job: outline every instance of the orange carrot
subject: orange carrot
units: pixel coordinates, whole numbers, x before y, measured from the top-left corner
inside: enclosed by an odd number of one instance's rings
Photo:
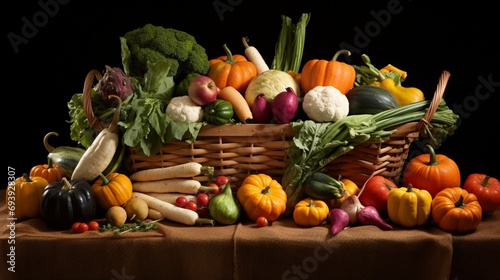
[[[230,102],[233,107],[235,113],[242,123],[247,123],[253,121],[253,116],[252,111],[244,96],[237,90],[231,86],[226,86],[220,90],[218,94],[218,98]]]

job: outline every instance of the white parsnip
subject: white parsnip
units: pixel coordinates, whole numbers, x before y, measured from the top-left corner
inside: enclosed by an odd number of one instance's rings
[[[196,201],[196,197],[195,195],[179,193],[178,192],[166,193],[155,193],[149,192],[145,194],[147,194],[154,197],[166,202],[168,202],[174,204],[175,204],[176,200],[179,196],[182,196],[186,198],[188,202],[189,201]]]
[[[258,50],[254,47],[249,45],[248,43],[249,39],[247,37],[243,37],[242,40],[243,44],[245,48],[244,53],[245,51],[245,55],[250,62],[252,62],[256,67],[258,75],[259,74],[265,71],[269,70],[269,68],[267,64]]]
[[[153,220],[162,219],[165,217],[157,210],[152,208],[149,208],[148,211],[148,218]]]
[[[202,174],[208,176],[212,175],[214,171],[214,168],[210,166],[203,166],[202,164],[195,162],[190,162],[181,164],[167,167],[154,168],[143,170],[138,171],[129,176],[132,181],[151,181],[167,179],[174,178],[188,178],[196,176]]]
[[[206,224],[214,225],[215,224],[214,220],[205,218],[200,218],[197,212],[184,208],[179,207],[171,203],[166,202],[141,192],[133,192],[133,196],[143,199],[147,203],[149,208],[158,211],[164,219],[176,222],[187,225]],[[159,214],[151,210],[149,212],[150,215],[155,215]]]
[[[141,192],[146,193],[174,193],[172,192],[187,194],[195,194],[198,192],[207,192],[218,189],[216,187],[206,186],[202,186],[200,182],[194,179],[176,178],[170,178],[172,179],[156,180],[158,181],[133,182],[133,191]]]

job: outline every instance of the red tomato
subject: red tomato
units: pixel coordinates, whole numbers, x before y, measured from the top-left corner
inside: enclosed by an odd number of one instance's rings
[[[98,230],[99,228],[99,223],[96,221],[92,221],[88,223],[88,229],[91,230]]]
[[[483,174],[479,174],[475,173],[469,175],[464,183],[463,188],[469,192],[475,194],[480,205],[481,205],[483,213],[488,214],[495,212],[496,210],[500,208],[500,181],[497,179],[487,175]]]
[[[388,216],[387,201],[388,195],[391,189],[398,188],[396,184],[390,180],[380,175],[376,175],[369,179],[365,184],[364,189],[360,190],[358,197],[361,203],[365,206],[371,206],[375,207],[382,216]]]
[[[269,223],[266,217],[260,216],[262,217],[257,218],[256,223],[258,227],[264,227],[268,226]]]
[[[208,193],[213,194],[219,194],[221,192],[221,188],[215,183],[210,183],[209,185],[210,187],[214,187],[215,188],[216,186],[216,190],[211,191]]]
[[[88,231],[89,227],[87,223],[81,223],[77,226],[79,227],[77,228],[79,233],[82,233]]]
[[[208,206],[209,201],[210,199],[208,195],[209,194],[203,193],[199,193],[196,197],[196,201],[199,207],[204,207]]]
[[[218,175],[220,176],[217,176],[215,180],[215,185],[216,183],[219,187],[225,185],[230,181],[229,177],[222,175]]]
[[[185,206],[185,208],[193,211],[197,212],[198,208],[198,206],[196,202],[192,201],[188,201]]]
[[[177,197],[177,198],[175,202],[176,206],[181,207],[186,207],[187,202],[188,202],[186,197],[182,196],[181,196]]]
[[[80,232],[78,230],[78,228],[80,224],[80,222],[76,222],[72,224],[71,231],[72,233],[76,233]]]
[[[209,214],[209,208],[207,207],[202,207],[197,210],[197,211],[200,218],[204,218],[208,216]]]

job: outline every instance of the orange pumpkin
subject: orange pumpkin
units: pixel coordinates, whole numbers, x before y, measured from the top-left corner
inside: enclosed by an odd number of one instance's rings
[[[32,178],[36,176],[45,178],[48,182],[49,183],[56,182],[60,182],[65,175],[65,174],[64,170],[60,167],[54,164],[52,164],[50,159],[49,158],[48,164],[40,164],[32,167],[29,174]]]
[[[327,60],[314,59],[307,61],[302,69],[300,77],[300,85],[303,93],[305,94],[316,86],[332,86],[339,90],[342,94],[346,94],[354,85],[356,74],[354,67],[352,65],[342,62],[336,60],[340,54],[345,54],[350,55],[349,50],[340,50],[334,55],[333,59],[329,61]]]
[[[330,211],[328,205],[324,201],[320,200],[314,200],[310,198],[305,198],[297,203],[294,207],[293,215],[293,219],[296,224],[300,226],[307,227],[313,227],[319,225],[325,221]]]
[[[264,174],[251,174],[245,178],[237,192],[237,199],[250,220],[256,221],[260,216],[264,217],[270,222],[277,220],[280,215],[284,213],[286,206],[287,196],[280,183],[268,175]]]
[[[222,89],[228,86],[232,86],[241,93],[245,92],[246,89],[251,80],[257,75],[257,68],[253,63],[247,60],[245,56],[237,54],[233,55],[225,43],[224,48],[226,55],[209,60],[210,67],[207,76],[213,80],[219,89]]]
[[[132,183],[128,176],[117,172],[113,172],[105,176],[101,174],[99,178],[92,185],[92,190],[96,198],[98,205],[105,210],[109,209],[113,206],[124,206],[128,200],[132,197],[133,188]]]
[[[430,145],[426,145],[427,149],[429,150],[429,154],[421,154],[411,159],[408,163],[404,171],[403,178],[403,185],[412,184],[414,188],[426,190],[434,197],[438,192],[446,188],[461,187],[461,180],[460,171],[456,163],[451,159],[445,155],[441,154],[435,154],[434,150]]]
[[[431,206],[431,214],[433,220],[442,230],[453,233],[466,233],[477,229],[482,219],[482,209],[475,195],[459,187],[455,187],[453,188],[447,188],[439,192],[432,201]]]

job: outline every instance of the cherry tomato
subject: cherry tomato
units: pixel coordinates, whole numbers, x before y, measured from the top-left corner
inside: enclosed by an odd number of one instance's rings
[[[209,208],[207,207],[202,207],[197,210],[197,211],[200,218],[204,218],[208,216],[209,212]]]
[[[269,223],[266,217],[260,216],[262,217],[257,218],[256,223],[258,227],[267,227]]]
[[[219,194],[221,192],[221,188],[215,183],[210,183],[209,185],[210,187],[214,187],[215,188],[216,186],[216,190],[211,191],[208,193],[213,194]]]
[[[186,207],[187,202],[188,202],[186,197],[182,196],[181,196],[177,197],[177,198],[175,202],[176,206],[181,207]]]
[[[196,202],[192,201],[188,201],[185,206],[185,208],[196,212],[198,210],[198,206]]]
[[[210,199],[208,195],[209,194],[203,193],[199,193],[196,197],[196,201],[199,207],[204,207],[208,206],[209,200]]]
[[[76,233],[80,232],[78,230],[78,228],[80,224],[80,222],[76,222],[72,224],[71,231],[72,233]]]
[[[229,177],[222,175],[218,175],[220,176],[217,176],[215,180],[215,185],[216,183],[219,187],[225,185],[230,181]]]
[[[89,227],[87,223],[81,223],[77,226],[79,227],[77,228],[79,233],[81,233],[85,232],[89,230]]]
[[[91,230],[98,230],[100,225],[99,224],[97,221],[92,221],[88,223],[88,229]]]

